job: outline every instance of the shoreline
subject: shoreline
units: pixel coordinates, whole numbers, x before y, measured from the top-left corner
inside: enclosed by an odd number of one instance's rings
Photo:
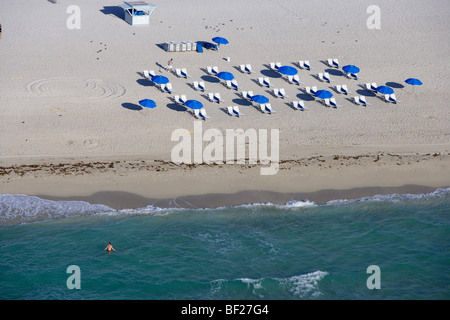
[[[416,153],[398,153],[386,152],[350,153],[342,154],[325,152],[321,155],[312,155],[291,160],[280,160],[278,174],[271,176],[260,176],[260,165],[194,164],[176,164],[170,161],[135,158],[131,160],[113,160],[109,158],[84,160],[80,159],[43,161],[23,160],[21,164],[13,165],[0,162],[0,189],[2,194],[24,194],[50,200],[74,200],[106,205],[114,209],[135,209],[152,205],[164,208],[171,207],[212,208],[257,203],[284,204],[292,200],[306,200],[321,204],[331,200],[364,198],[380,194],[416,194],[427,193],[450,186],[450,179],[442,172],[448,172],[450,165],[450,154],[446,148],[441,148],[438,152]]]
[[[307,201],[312,202],[317,205],[323,205],[330,201],[337,200],[353,200],[380,195],[407,194],[422,194],[431,193],[443,187],[438,188],[416,185],[406,185],[399,187],[365,187],[342,190],[328,189],[313,192],[283,193],[272,191],[251,190],[243,191],[233,194],[219,194],[215,193],[200,195],[183,196],[175,198],[159,199],[146,198],[138,195],[119,191],[114,191],[98,192],[89,196],[71,196],[63,197],[43,195],[34,195],[42,199],[56,201],[84,201],[90,204],[98,204],[105,205],[116,210],[144,208],[151,205],[162,209],[174,208],[191,209],[215,209],[221,207],[231,207],[243,205],[260,204],[266,204],[283,205],[291,201]]]

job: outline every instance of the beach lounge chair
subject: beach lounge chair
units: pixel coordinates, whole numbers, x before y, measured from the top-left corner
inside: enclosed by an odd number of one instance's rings
[[[179,95],[175,95],[174,98],[176,103],[180,105],[181,105],[185,106],[184,105],[187,100],[186,101],[186,97],[187,96],[183,95],[180,97]]]
[[[278,98],[281,98],[282,97],[280,93],[278,88],[274,88],[273,91],[274,96]]]
[[[177,76],[181,78],[182,77],[183,77],[181,73],[181,69],[177,68],[176,70],[175,68],[175,72]]]
[[[314,97],[315,95],[316,90],[317,92],[317,87],[305,87],[306,92],[310,95]]]
[[[264,77],[263,82],[265,85],[266,86],[269,88],[270,88],[270,79],[268,77]]]
[[[328,99],[323,99],[322,102],[323,102],[325,106],[330,107],[332,106],[330,102],[330,99],[326,98]]]
[[[261,87],[262,85],[263,87],[266,86],[264,82],[264,81],[263,77],[259,77],[258,80],[258,81]]]
[[[339,64],[338,59],[328,59],[327,62],[330,67],[335,68],[339,68]]]
[[[190,77],[190,76],[187,72],[186,68],[182,68],[181,71],[181,75],[186,78]]]
[[[214,97],[214,101],[218,103],[225,101],[221,99],[220,93],[215,93],[213,99]]]
[[[278,71],[279,67],[281,67],[281,62],[277,62],[275,63],[271,62],[270,64],[270,68],[275,71]]]
[[[395,94],[389,94],[391,95],[387,94],[389,95],[385,95],[385,100],[388,102],[396,104],[398,104],[396,103],[400,101],[397,101]]]
[[[231,81],[231,85],[232,89],[236,89],[234,90],[238,91],[238,87],[239,89],[237,81],[234,79],[232,80]]]
[[[284,99],[284,98],[288,97],[286,93],[285,94],[285,90],[284,88],[280,88],[279,91],[280,97]]]
[[[204,91],[202,92],[206,91],[206,87],[203,81],[200,81],[198,85],[201,91]]]
[[[250,64],[246,64],[245,67],[246,72],[250,74],[252,73],[252,68]]]
[[[270,103],[266,103],[265,106],[265,111],[266,109],[269,114],[275,113],[275,111],[273,111],[273,110]]]
[[[193,113],[195,117],[195,118],[199,119],[201,118],[200,114],[200,110],[199,109],[195,109],[194,108]]]
[[[348,73],[346,74],[347,78],[354,80],[358,80],[358,78],[357,74],[352,73]]]
[[[198,81],[194,81],[193,84],[195,90],[200,91],[204,91],[199,87],[199,83]]]
[[[366,89],[372,92],[377,92],[377,88],[376,90],[377,86],[376,83],[366,83],[365,85]]]
[[[354,98],[354,102],[359,105],[365,106],[366,108],[367,104],[363,96],[355,96]]]
[[[342,93],[346,95],[347,95],[352,92],[349,92],[347,86],[345,85],[336,85],[336,89],[338,93]]]
[[[208,116],[205,108],[201,108],[200,111],[200,115],[203,119],[204,120],[211,118],[212,117]]]
[[[293,101],[293,106],[295,110],[299,110],[303,111],[309,109],[305,107],[304,102],[305,101],[300,100],[298,101]]]
[[[151,80],[151,76],[148,70],[144,70],[143,74],[144,72],[144,77],[149,80]]]
[[[260,104],[259,107],[260,105],[260,110],[262,113],[266,113],[266,109],[265,104]]]
[[[245,70],[245,66],[246,65],[242,64],[238,67],[240,67],[240,71],[243,73],[247,73],[246,68]]]
[[[212,70],[212,67],[211,66],[207,66],[207,70],[208,74],[213,75],[215,75]]]
[[[327,73],[318,73],[318,76],[321,81],[330,83],[331,81],[329,77],[329,74]],[[328,78],[327,76],[328,74]]]
[[[160,84],[159,87],[162,92],[166,92],[166,88],[165,90],[166,84]]]
[[[252,98],[253,92],[251,91],[242,91],[242,97],[246,100],[251,101],[251,96]]]
[[[162,88],[164,91],[170,93],[171,95],[173,91],[174,93],[173,87],[172,89],[172,84],[170,83],[168,83],[163,87]]]
[[[293,76],[292,77],[292,83],[297,84],[295,85],[299,85],[303,82],[301,82],[298,75],[297,74]]]
[[[311,70],[311,68],[310,64],[308,60],[302,61],[304,60],[300,60],[299,63],[299,67],[302,69]]]
[[[217,66],[213,66],[212,69],[213,74],[216,75],[219,73],[218,67]]]
[[[329,83],[332,81],[330,76],[329,73],[325,72],[323,75],[324,80]]]
[[[369,102],[368,104],[364,96],[360,96],[359,99],[362,104],[362,105],[366,106],[370,105]]]
[[[330,103],[332,107],[337,108],[342,106],[338,104],[337,103],[336,101],[335,98],[330,98]]]
[[[234,116],[235,114],[233,110],[233,107],[232,106],[228,106],[227,109],[227,111],[230,116]]]
[[[241,117],[239,116],[243,115],[245,114],[241,113],[238,106],[233,106],[233,112],[237,117]]]
[[[214,98],[214,94],[210,92],[209,94],[208,92],[208,97],[211,102],[216,102],[216,100]]]
[[[231,80],[227,80],[225,81],[226,83],[227,88],[232,89],[232,87]]]

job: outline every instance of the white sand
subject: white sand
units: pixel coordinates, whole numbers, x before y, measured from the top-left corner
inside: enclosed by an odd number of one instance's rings
[[[215,175],[225,183],[210,183],[210,175],[197,179],[201,192],[231,192],[246,189],[289,191],[334,188],[414,184],[437,186],[449,186],[450,114],[448,106],[450,2],[438,0],[414,1],[377,1],[381,11],[381,30],[370,30],[366,27],[368,0],[314,1],[286,0],[281,2],[261,0],[231,1],[205,0],[176,0],[152,1],[158,6],[151,16],[151,26],[131,26],[116,16],[121,11],[115,8],[121,1],[90,0],[76,1],[81,10],[81,30],[71,30],[66,27],[67,9],[74,1],[59,0],[54,4],[44,0],[25,1],[3,0],[0,5],[0,21],[3,31],[0,47],[0,166],[23,164],[110,160],[170,160],[170,153],[175,143],[170,141],[171,133],[178,128],[193,130],[193,116],[173,103],[169,94],[160,92],[139,74],[146,68],[169,77],[176,93],[203,102],[211,119],[203,123],[203,129],[280,129],[280,159],[293,160],[317,156],[376,154],[382,152],[405,155],[440,153],[439,161],[410,163],[397,170],[394,160],[386,164],[388,172],[367,165],[346,173],[345,184],[339,175],[319,174],[316,166],[294,170],[297,175],[280,174],[272,179],[261,179],[257,174],[241,173],[236,181],[229,177],[239,169],[223,166]],[[64,179],[63,186],[52,182],[54,189],[40,190],[44,180],[57,178],[28,175],[26,181],[11,174],[0,176],[2,193],[79,194],[101,190],[132,190],[133,181],[146,179],[145,174],[125,175],[129,182],[106,184],[112,177],[103,175],[95,187],[91,175]],[[301,90],[282,78],[270,77],[273,87],[284,87],[289,98],[283,100],[275,98],[254,82],[259,76],[274,76],[265,65],[276,61],[295,67],[298,60],[309,60],[314,68],[311,72],[300,69]],[[211,81],[203,69],[210,65],[217,65],[220,71],[229,71],[235,75],[241,89],[268,96],[276,114],[266,115],[245,104],[238,93]],[[165,196],[190,193],[181,183],[193,178],[186,170],[170,171],[159,178],[157,186],[151,184],[146,196]],[[209,41],[216,36],[223,36],[231,42],[218,51],[167,53],[157,45],[167,41]],[[376,96],[368,96],[369,108],[358,106],[347,100],[355,94],[368,95],[360,86],[367,82],[392,85],[400,104],[386,104]],[[342,109],[325,108],[319,101],[309,101],[303,90],[305,85],[331,90]],[[359,81],[349,80],[323,63],[327,58],[338,58],[341,65],[354,64],[361,68]],[[204,80],[209,91],[220,93],[225,102],[219,106],[211,102],[189,85],[195,80]],[[186,80],[167,73],[164,68],[171,57],[175,68],[185,68],[192,77]],[[221,108],[238,104],[245,115],[239,119],[228,116]],[[133,110],[139,107],[138,100],[152,98],[159,106],[154,109]],[[306,99],[307,112],[295,111],[287,105],[292,101]],[[345,83],[353,94],[349,96],[339,95],[330,87]],[[327,84],[316,79],[315,74],[329,70],[333,83]],[[242,74],[235,68],[249,62],[255,72],[251,75]],[[413,88],[403,81],[410,77],[419,78],[425,85]],[[371,172],[371,178],[358,179],[358,171]],[[310,177],[307,184],[295,183],[306,175]]]

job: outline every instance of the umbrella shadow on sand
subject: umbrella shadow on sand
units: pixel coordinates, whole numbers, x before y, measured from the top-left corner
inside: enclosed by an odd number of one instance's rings
[[[122,103],[122,107],[126,109],[135,111],[139,111],[143,109],[141,106],[136,104],[130,103],[126,102],[128,103]]]

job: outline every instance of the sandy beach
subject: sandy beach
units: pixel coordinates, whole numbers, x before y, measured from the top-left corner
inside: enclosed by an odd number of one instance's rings
[[[291,200],[308,200],[320,203],[333,199],[356,198],[377,194],[429,192],[450,185],[450,116],[447,94],[449,74],[450,30],[450,3],[438,0],[414,1],[379,1],[381,29],[369,29],[367,25],[369,1],[313,1],[285,0],[280,3],[262,0],[237,1],[195,0],[152,1],[157,7],[152,13],[149,26],[131,26],[123,20],[119,1],[82,0],[77,2],[80,12],[80,29],[68,29],[67,20],[72,16],[67,11],[72,1],[58,0],[56,4],[43,0],[26,1],[4,0],[0,5],[2,36],[0,40],[0,193],[34,195],[50,199],[73,199],[105,204],[115,208],[143,207],[150,204],[161,206],[213,207],[255,202],[281,203]],[[174,94],[201,101],[211,118],[201,122],[204,130],[213,129],[224,133],[229,129],[279,129],[279,169],[276,174],[264,176],[260,173],[261,164],[175,164],[170,155],[176,143],[170,140],[176,128],[193,134],[195,119],[189,109],[173,103]],[[165,52],[160,45],[167,41],[209,41],[216,36],[226,37],[230,43],[204,52]],[[264,114],[240,96],[244,90],[267,96],[276,114]],[[340,108],[329,108],[307,94],[304,86],[314,86],[332,92]],[[296,68],[303,85],[292,85],[282,76],[268,67],[271,62],[279,62]],[[239,85],[238,91],[228,89],[216,78],[207,74],[206,66],[217,66],[219,70],[233,73]],[[163,93],[142,75],[146,69],[170,78],[175,94]],[[367,82],[393,87],[399,104],[385,103],[380,95],[369,92],[364,87]],[[360,67],[359,80],[349,80],[340,69],[334,69],[325,64],[328,58],[338,58],[341,66],[352,64]],[[219,92],[224,102],[219,104],[208,101],[206,94],[193,89],[192,81],[204,81],[209,92]],[[186,68],[191,77],[183,79],[165,70],[169,58],[174,58],[174,68]],[[244,115],[239,118],[229,116],[224,108],[237,104]],[[138,102],[147,98],[156,101],[157,107],[153,109],[142,108]],[[273,97],[271,88],[285,88],[288,97],[284,99]],[[293,100],[303,100],[309,110],[299,111],[290,107]],[[366,107],[353,104],[354,95],[365,96],[370,105]],[[346,96],[335,92],[335,85],[346,84],[352,93]],[[257,77],[270,77],[271,89],[258,86]],[[332,82],[326,83],[317,79],[318,72],[329,72]],[[309,71],[298,68],[299,60],[309,60],[313,68]],[[420,79],[424,85],[413,87],[404,82],[410,77]],[[239,64],[252,64],[253,74],[239,72]]]

